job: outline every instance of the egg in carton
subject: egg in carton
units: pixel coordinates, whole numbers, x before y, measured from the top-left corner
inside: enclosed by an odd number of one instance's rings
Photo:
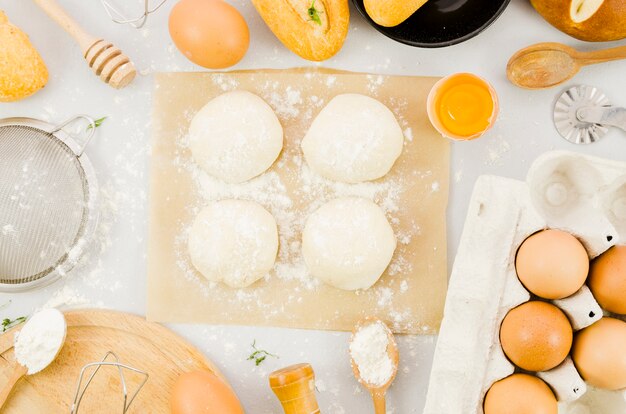
[[[500,344],[500,326],[508,312],[532,298],[517,276],[515,259],[519,247],[530,235],[547,228],[562,230],[576,236],[586,248],[589,258],[593,259],[621,241],[626,244],[626,163],[606,160],[569,152],[556,151],[544,154],[533,163],[525,182],[494,176],[482,176],[477,180],[450,280],[443,319],[434,358],[424,414],[483,414],[483,403],[486,393],[494,383],[519,371],[507,358]],[[559,413],[576,414],[626,414],[626,391],[606,391],[587,386],[569,356],[558,367],[535,374],[549,385],[559,402]],[[605,313],[595,299],[587,286],[583,285],[579,291],[569,297],[551,301],[566,314],[574,331],[584,329],[601,319]]]

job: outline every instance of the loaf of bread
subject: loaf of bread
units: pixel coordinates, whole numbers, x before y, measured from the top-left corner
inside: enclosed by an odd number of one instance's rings
[[[307,60],[318,61],[326,60],[336,54],[341,48],[347,35],[349,27],[349,13],[348,0],[251,0],[261,16],[272,31],[283,44],[293,52]]]
[[[375,23],[381,26],[390,27],[397,26],[406,20],[429,0],[364,0],[364,4],[366,11]]]
[[[0,102],[9,102],[19,100],[31,95],[46,85],[48,78],[48,71],[41,57],[29,40],[26,34],[9,22],[5,14],[0,9]]]

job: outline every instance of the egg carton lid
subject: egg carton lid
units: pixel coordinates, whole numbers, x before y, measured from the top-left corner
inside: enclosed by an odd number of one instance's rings
[[[531,166],[525,182],[494,176],[480,176],[475,186],[450,280],[443,318],[434,358],[424,414],[483,414],[482,403],[486,393],[493,383],[514,373],[515,368],[504,355],[499,342],[499,326],[509,310],[529,300],[530,295],[517,278],[514,262],[517,249],[529,235],[546,228],[557,228],[575,235],[585,246],[592,259],[626,238],[626,163],[601,159],[573,152],[555,151],[542,155]],[[613,392],[593,389],[585,384],[569,358],[558,367],[537,375],[551,386],[557,397],[561,414],[624,414],[626,410],[626,391]],[[584,287],[571,297],[554,302],[567,314],[575,331],[591,325],[604,315],[588,288]]]

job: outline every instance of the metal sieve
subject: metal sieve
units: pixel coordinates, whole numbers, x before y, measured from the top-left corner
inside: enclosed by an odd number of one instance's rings
[[[97,223],[98,213],[94,207],[97,195],[97,182],[93,168],[83,151],[95,132],[95,121],[90,117],[79,115],[57,126],[29,118],[12,118],[0,120],[0,291],[5,292],[23,291],[51,283],[72,270],[92,237]],[[80,143],[62,129],[81,120],[87,121],[90,125]]]

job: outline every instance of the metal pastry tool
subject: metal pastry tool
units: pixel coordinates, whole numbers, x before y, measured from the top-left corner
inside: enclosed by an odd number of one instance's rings
[[[121,24],[128,24],[137,29],[142,28],[145,24],[149,15],[157,11],[167,0],[161,0],[151,7],[150,0],[144,0],[143,9],[143,13],[136,17],[130,17],[123,11],[111,0],[100,0],[106,12],[114,23]]]
[[[553,118],[556,128],[560,135],[568,141],[577,144],[589,144],[595,142],[604,136],[608,131],[609,127],[617,127],[626,131],[626,108],[612,106],[605,94],[594,87],[585,85],[579,85],[566,90],[556,101]]]
[[[93,235],[97,223],[98,211],[96,207],[97,183],[93,168],[83,150],[95,133],[95,121],[89,117],[81,115],[55,126],[42,121],[26,118],[15,118],[0,120],[0,292],[13,292],[27,290],[50,283],[68,272],[75,266]],[[63,129],[82,119],[85,137],[78,138],[67,133]]]
[[[78,414],[79,408],[82,400],[87,390],[95,376],[102,367],[112,367],[117,369],[121,385],[121,391],[123,395],[123,399],[122,414],[128,413],[130,406],[146,383],[149,377],[148,373],[130,366],[121,363],[119,359],[115,353],[109,351],[101,361],[86,364],[81,370],[78,381],[71,409],[71,414]],[[134,392],[129,394],[128,388],[124,372],[126,370],[139,374],[142,378]],[[82,385],[87,371],[94,370]]]

